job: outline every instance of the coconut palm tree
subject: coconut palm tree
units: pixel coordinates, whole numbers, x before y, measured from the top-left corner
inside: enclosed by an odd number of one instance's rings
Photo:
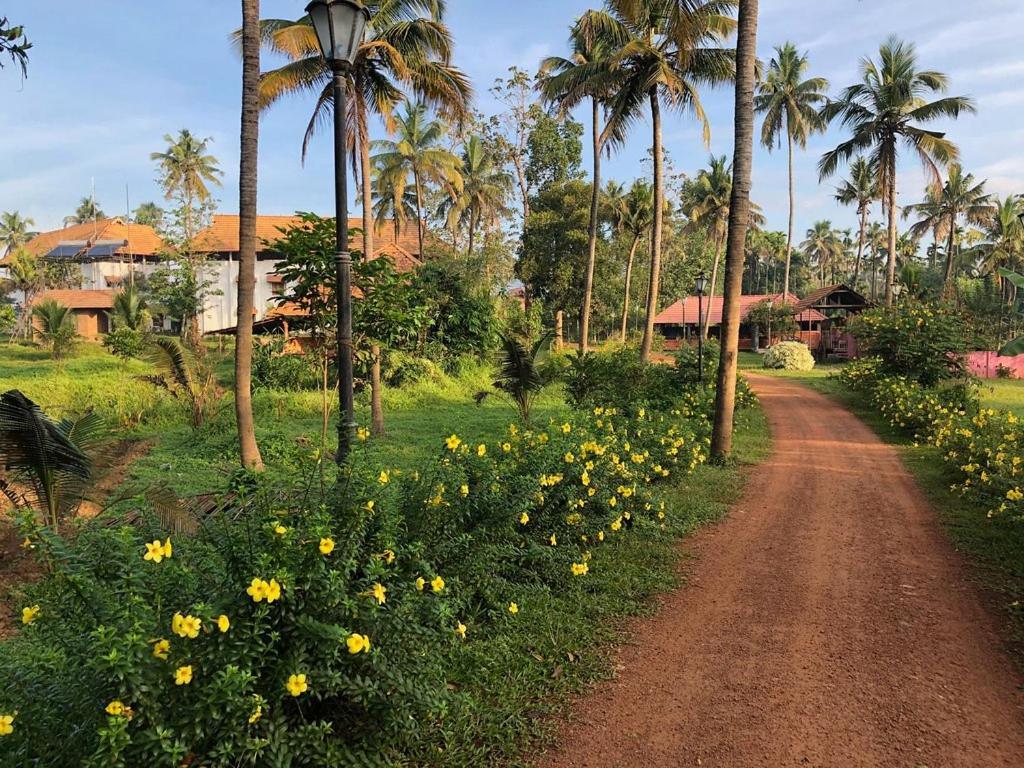
[[[632,276],[636,252],[641,241],[650,235],[650,230],[653,220],[653,189],[649,182],[637,178],[628,192],[617,204],[615,217],[622,230],[631,238],[631,242],[626,265],[624,295],[621,321],[620,338],[625,343],[626,337]]]
[[[18,211],[0,213],[0,246],[5,254],[9,254],[32,239],[35,234],[31,229],[35,223],[31,218],[22,217]]]
[[[949,80],[944,73],[919,69],[914,46],[891,36],[880,48],[878,63],[868,58],[861,61],[861,81],[846,88],[835,101],[827,104],[821,112],[826,121],[838,120],[852,136],[824,155],[819,162],[819,175],[823,179],[833,175],[841,164],[860,154],[867,154],[873,168],[888,216],[888,255],[885,297],[887,306],[892,304],[897,240],[897,171],[899,151],[901,146],[917,156],[934,182],[939,182],[939,168],[958,158],[958,148],[941,132],[921,128],[922,124],[945,118],[956,118],[963,112],[975,112],[974,102],[966,96],[944,96],[928,102],[929,95],[946,93]]]
[[[376,233],[382,231],[387,222],[391,222],[396,241],[402,228],[407,221],[416,219],[416,193],[403,181],[397,180],[391,175],[383,174],[374,168],[373,175],[374,202],[372,216]],[[447,215],[448,208],[446,207],[439,212],[441,219]],[[452,199],[450,195],[444,199],[449,206]]]
[[[623,143],[631,126],[650,109],[652,132],[653,180],[654,195],[649,284],[644,333],[640,353],[643,360],[649,359],[654,332],[654,320],[658,307],[665,198],[661,111],[663,106],[675,111],[690,113],[701,123],[706,144],[710,139],[710,125],[700,99],[700,88],[732,81],[735,73],[735,51],[722,45],[736,27],[730,15],[738,0],[607,0],[607,10],[588,13],[581,20],[581,33],[590,39],[599,39],[613,49],[609,63],[619,71],[615,95],[609,102],[603,142],[615,147]]]
[[[381,178],[387,177],[400,198],[411,176],[412,187],[416,200],[416,219],[420,254],[424,254],[425,226],[424,211],[425,185],[430,182],[449,187],[457,193],[462,193],[461,160],[441,143],[446,131],[444,123],[429,116],[426,105],[408,103],[404,115],[394,116],[394,139],[376,140],[370,145],[379,152],[371,157],[371,162]]]
[[[938,245],[939,240],[945,240],[950,223],[941,203],[942,188],[934,184],[928,184],[925,189],[925,197],[921,202],[905,206],[903,212],[904,219],[915,215],[918,219],[910,227],[910,234],[919,242],[926,234],[931,234],[933,242],[927,250],[930,266],[935,267],[939,250]]]
[[[563,115],[588,99],[591,107],[593,168],[587,254],[580,322],[580,351],[586,353],[589,343],[589,331],[598,230],[598,222],[601,188],[601,158],[607,139],[601,124],[601,110],[616,90],[619,70],[611,65],[611,56],[615,48],[609,40],[586,33],[594,25],[584,16],[573,27],[570,37],[571,58],[549,57],[543,61],[540,70],[540,90],[546,100],[557,105]]]
[[[951,163],[948,170],[948,176],[939,199],[943,214],[949,225],[949,231],[947,235],[946,256],[943,283],[944,294],[948,296],[953,288],[954,280],[954,236],[961,221],[968,225],[982,226],[988,224],[996,210],[990,195],[984,192],[985,181],[976,182],[973,174],[964,173],[960,163]]]
[[[997,198],[993,199],[995,210],[986,228],[986,241],[977,247],[982,258],[982,270],[986,273],[994,274],[998,288],[1002,291],[1003,283],[999,269],[1019,270],[1021,260],[1024,255],[1024,224],[1021,219],[1024,214],[1024,198],[1017,195],[1009,195],[1001,200]]]
[[[845,253],[845,248],[841,236],[832,226],[831,222],[827,220],[818,220],[806,233],[806,238],[800,247],[807,257],[809,261],[817,266],[820,286],[825,287],[827,276],[834,275],[842,263]]]
[[[246,469],[263,472],[264,466],[255,434],[252,397],[253,318],[255,312],[255,271],[257,256],[257,239],[256,228],[258,212],[257,196],[258,184],[260,52],[261,46],[259,27],[260,0],[242,0],[242,80],[239,183],[239,270],[237,284],[237,310],[234,370],[234,398],[241,464]]]
[[[783,291],[787,296],[789,292],[795,201],[793,161],[794,144],[805,150],[809,134],[823,130],[826,126],[818,110],[827,100],[828,81],[824,78],[816,77],[805,78],[809,64],[807,55],[799,52],[793,43],[788,42],[775,48],[775,55],[769,63],[767,72],[755,98],[755,110],[764,115],[761,136],[762,145],[771,150],[782,143],[782,137],[785,133],[788,155],[789,213]]]
[[[462,186],[461,192],[452,188],[452,194],[446,197],[439,211],[454,231],[464,227],[468,230],[468,254],[472,256],[477,232],[483,227],[493,226],[509,212],[508,203],[513,183],[512,176],[500,167],[492,154],[487,151],[480,136],[469,136],[463,147],[461,176]]]
[[[34,320],[38,322],[38,331],[44,344],[49,347],[52,358],[58,360],[64,357],[70,350],[78,334],[74,315],[70,308],[53,299],[46,299],[35,304],[32,308],[31,315]]]
[[[436,108],[445,121],[459,123],[467,117],[472,96],[472,89],[466,76],[452,64],[453,41],[448,27],[444,24],[445,0],[373,0],[364,4],[373,12],[365,40],[358,50],[348,76],[348,98],[356,131],[349,132],[361,179],[363,220],[363,253],[374,254],[373,191],[374,178],[370,156],[370,120],[378,116],[389,130],[394,128],[393,112],[409,90],[418,101]],[[261,22],[262,40],[267,49],[288,59],[288,64],[264,73],[260,89],[261,106],[266,109],[288,94],[313,94],[316,101],[302,144],[303,158],[314,134],[321,127],[330,125],[333,106],[332,75],[329,64],[322,57],[310,19],[308,15],[296,20],[268,19]]]
[[[106,214],[102,210],[92,196],[82,198],[74,214],[68,216],[63,219],[63,224],[65,227],[83,224],[88,222],[101,220],[106,218]]]
[[[859,278],[864,252],[867,223],[871,204],[877,199],[878,193],[875,177],[870,164],[865,158],[858,156],[850,165],[850,177],[841,181],[834,198],[843,205],[855,205],[859,220],[857,250],[851,281],[854,288]]]
[[[114,328],[126,328],[136,331],[147,331],[150,320],[150,315],[147,309],[147,303],[137,288],[133,285],[129,285],[115,295],[110,316]]]
[[[198,229],[195,211],[197,205],[207,202],[211,196],[210,185],[220,186],[221,173],[217,159],[208,152],[210,138],[199,139],[186,129],[182,129],[176,137],[168,134],[163,137],[168,146],[163,152],[152,152],[150,158],[158,164],[166,199],[180,198],[183,213],[182,224],[186,247],[190,249]]]
[[[165,214],[164,210],[154,202],[147,202],[139,205],[133,213],[132,218],[133,222],[137,224],[149,226],[159,231],[163,225]]]

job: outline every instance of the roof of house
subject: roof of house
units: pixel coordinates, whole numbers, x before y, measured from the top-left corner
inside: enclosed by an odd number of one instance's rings
[[[130,223],[121,218],[111,218],[72,226],[57,230],[38,234],[24,246],[25,250],[36,256],[46,256],[64,244],[74,244],[71,248],[75,250],[87,250],[92,243],[119,241],[124,244],[111,248],[113,255],[129,255],[150,256],[158,254],[164,247],[163,241],[153,228],[147,225]],[[0,265],[5,265],[10,258],[10,254],[0,261]]]
[[[197,242],[202,249],[220,253],[237,253],[239,249],[239,216],[235,214],[214,214],[211,225],[197,235]],[[380,222],[374,227],[375,250],[380,250],[389,245],[397,245],[407,253],[415,257],[419,252],[418,236],[414,224],[401,224],[397,236],[393,224],[389,220]],[[282,230],[286,231],[302,224],[301,217],[290,215],[261,215],[257,217],[256,231],[259,250],[265,250],[265,243],[274,241],[282,237]],[[349,228],[362,230],[362,217],[349,217]]]
[[[114,305],[114,299],[119,291],[113,290],[73,289],[55,289],[40,292],[33,299],[33,305],[46,300],[54,300],[72,309],[112,309]]]
[[[683,301],[677,301],[657,315],[654,320],[654,325],[696,325],[699,321],[697,296],[689,296]],[[724,297],[720,296],[704,297],[702,302],[704,315],[707,319],[710,326],[721,325]],[[740,297],[740,312],[741,320],[745,320],[754,306],[770,299],[775,302],[782,303],[783,294],[744,295]],[[813,308],[799,313],[801,320],[815,321],[827,319]],[[785,304],[797,305],[799,299],[790,293],[786,298]]]
[[[833,284],[835,285],[824,286],[811,292],[797,302],[797,310],[803,310],[811,307],[823,305],[829,297],[836,293],[841,292],[849,293],[856,297],[858,305],[868,306],[871,303],[857,291],[844,284]]]

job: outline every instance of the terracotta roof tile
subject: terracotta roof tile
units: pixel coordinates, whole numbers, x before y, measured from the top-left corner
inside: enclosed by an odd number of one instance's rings
[[[72,309],[112,309],[114,305],[114,299],[118,292],[114,290],[70,289],[55,289],[41,292],[34,297],[33,304],[37,304],[46,300],[54,300]]]
[[[127,241],[127,245],[119,248],[114,252],[120,255],[128,255],[151,256],[159,254],[164,248],[163,240],[150,226],[125,222],[123,218],[111,218],[68,227],[61,229],[39,234],[25,245],[25,249],[34,255],[43,256],[50,252],[62,242],[113,240]]]
[[[677,325],[694,325],[698,324],[698,296],[689,296],[683,301],[677,301],[657,315],[654,320],[654,324]],[[708,320],[710,326],[721,325],[724,297],[720,296],[703,298],[703,311]],[[784,295],[780,294],[746,295],[740,297],[740,308],[741,319],[745,320],[752,308],[756,305],[769,299],[780,303]],[[811,309],[801,313],[801,319],[813,321],[826,319],[818,311]],[[799,300],[795,295],[789,293],[786,303],[796,306]]]

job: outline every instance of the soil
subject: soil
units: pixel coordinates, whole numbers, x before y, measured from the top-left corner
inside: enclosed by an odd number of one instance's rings
[[[687,575],[687,585],[668,595],[654,617],[631,624],[630,644],[617,652],[615,677],[578,700],[553,752],[538,762],[547,768],[578,767],[697,766],[729,768],[797,766],[931,768],[1019,768],[1024,765],[1024,688],[964,563],[947,540],[934,513],[892,448],[836,403],[789,380],[750,377],[771,423],[774,445],[772,458],[750,475],[745,496],[724,521],[687,542],[698,557]]]

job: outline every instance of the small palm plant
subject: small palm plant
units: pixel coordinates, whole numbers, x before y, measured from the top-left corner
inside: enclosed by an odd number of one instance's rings
[[[44,344],[49,348],[52,357],[55,361],[66,357],[70,352],[78,335],[74,315],[70,308],[53,299],[46,299],[36,304],[32,309],[32,317],[38,324],[38,332]]]
[[[0,394],[0,491],[17,510],[27,510],[37,515],[56,532],[61,521],[72,515],[84,498],[92,480],[93,462],[90,456],[104,437],[103,421],[91,410],[75,420],[65,419],[58,423],[48,418],[37,405],[16,389]]]
[[[165,389],[177,399],[185,403],[189,411],[191,427],[200,428],[208,419],[219,394],[214,374],[207,366],[190,355],[179,341],[171,337],[159,336],[153,340],[152,359],[161,371],[158,375],[142,377],[148,381]]]
[[[150,320],[150,314],[145,300],[135,286],[130,285],[115,295],[112,312],[108,314],[115,328],[125,328],[144,333],[148,328]]]
[[[502,334],[498,374],[493,384],[495,392],[484,391],[477,394],[476,399],[478,404],[492,394],[498,394],[506,398],[517,409],[524,424],[529,424],[532,406],[537,397],[549,382],[549,378],[540,367],[540,359],[550,340],[550,334],[544,335],[528,348],[520,338],[510,334]]]

